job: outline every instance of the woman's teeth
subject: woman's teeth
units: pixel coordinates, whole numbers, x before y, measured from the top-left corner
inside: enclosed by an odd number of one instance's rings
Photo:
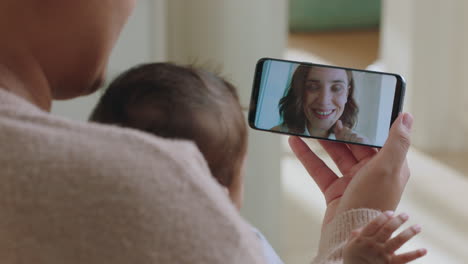
[[[330,115],[333,111],[334,110],[325,111],[321,111],[315,110],[316,113],[320,115],[325,116]]]

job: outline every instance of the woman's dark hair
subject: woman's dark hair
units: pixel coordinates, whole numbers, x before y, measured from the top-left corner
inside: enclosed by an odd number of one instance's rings
[[[287,127],[290,132],[301,134],[303,133],[306,126],[306,118],[303,107],[303,99],[306,79],[309,73],[314,67],[303,65],[299,65],[295,70],[285,96],[279,101],[279,112],[282,119],[282,125]],[[354,92],[354,82],[351,70],[346,70],[346,75],[347,73],[350,88],[348,94],[347,101],[345,105],[343,113],[339,119],[346,126],[353,129],[357,121],[357,116],[359,109],[357,104],[353,96]]]
[[[224,186],[229,187],[235,174],[239,172],[246,149],[247,139],[247,129],[236,90],[230,83],[209,72],[190,67],[184,67],[168,63],[153,63],[138,66],[126,71],[113,81],[100,100],[90,117],[90,121],[110,124],[137,129],[162,137],[178,139],[187,139],[195,142],[207,161],[213,176]]]

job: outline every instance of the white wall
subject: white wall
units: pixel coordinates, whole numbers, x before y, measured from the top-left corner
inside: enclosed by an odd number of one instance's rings
[[[386,75],[387,76],[382,76],[381,85],[382,88],[380,92],[379,109],[377,110],[379,114],[377,119],[376,141],[378,145],[383,145],[388,137],[389,131],[389,127],[391,123],[391,118],[393,107],[393,101],[395,97],[395,89],[387,89],[396,86],[396,80],[394,77]]]
[[[421,149],[431,151],[468,151],[468,119],[465,114],[468,103],[468,33],[466,29],[468,25],[468,2],[459,0],[385,0],[383,6],[383,19],[381,41],[381,59],[387,70],[403,74],[408,82],[407,89],[406,110],[411,112],[415,118],[413,138],[414,145]]]
[[[264,129],[269,129],[280,124],[281,120],[279,109],[279,102],[284,96],[290,84],[291,78],[298,64],[292,64],[287,62],[267,61],[263,64],[264,66],[263,75],[260,84],[260,89],[258,99],[258,103],[255,124],[258,127]]]
[[[414,130],[412,140],[417,148],[430,151],[468,151],[468,119],[465,114],[468,103],[468,40],[467,21],[468,2],[460,0],[383,0],[383,22],[381,32],[381,59],[386,70],[400,73],[406,77],[407,81],[406,111],[410,111],[415,117]],[[468,255],[466,249],[468,241],[466,194],[468,183],[467,178],[419,152],[413,151],[409,156],[412,177],[406,189],[399,209],[412,215],[412,221],[423,225],[423,232],[415,239],[411,240],[405,249],[415,248],[412,244],[428,248],[428,255],[416,263],[467,263]]]
[[[286,47],[287,35],[287,0],[259,0],[255,1],[243,0],[230,1],[208,0],[187,1],[183,0],[169,0],[168,5],[168,60],[180,63],[196,63],[222,72],[225,78],[230,81],[238,88],[242,104],[247,107],[249,103],[255,65],[258,59],[262,57],[277,57],[281,58]],[[277,250],[281,252],[281,240],[280,225],[281,205],[280,159],[282,154],[280,138],[276,135],[250,130],[247,166],[245,185],[245,201],[242,213],[249,221],[263,232]]]
[[[366,137],[371,144],[375,144],[377,125],[375,122],[378,118],[379,110],[381,88],[381,76],[376,74],[371,74],[363,72],[353,71],[354,86],[355,88],[354,93],[354,97],[359,107],[359,113],[355,130],[358,134]]]

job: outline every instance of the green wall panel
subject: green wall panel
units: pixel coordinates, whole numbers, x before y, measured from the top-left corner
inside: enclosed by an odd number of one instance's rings
[[[337,30],[344,30],[368,28],[376,27],[379,25],[381,4],[381,0],[290,0],[289,9],[289,16],[290,30],[294,32]]]

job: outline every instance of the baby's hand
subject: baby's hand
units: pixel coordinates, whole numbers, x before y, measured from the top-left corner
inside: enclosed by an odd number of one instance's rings
[[[415,225],[403,231],[395,237],[391,238],[392,234],[405,222],[408,220],[408,215],[402,213],[394,218],[393,212],[389,211],[380,215],[364,227],[352,232],[348,242],[344,249],[344,264],[402,264],[410,262],[425,255],[427,253],[426,249],[421,249],[397,255],[395,252],[397,250],[410,239],[419,233],[421,229],[419,225]]]

